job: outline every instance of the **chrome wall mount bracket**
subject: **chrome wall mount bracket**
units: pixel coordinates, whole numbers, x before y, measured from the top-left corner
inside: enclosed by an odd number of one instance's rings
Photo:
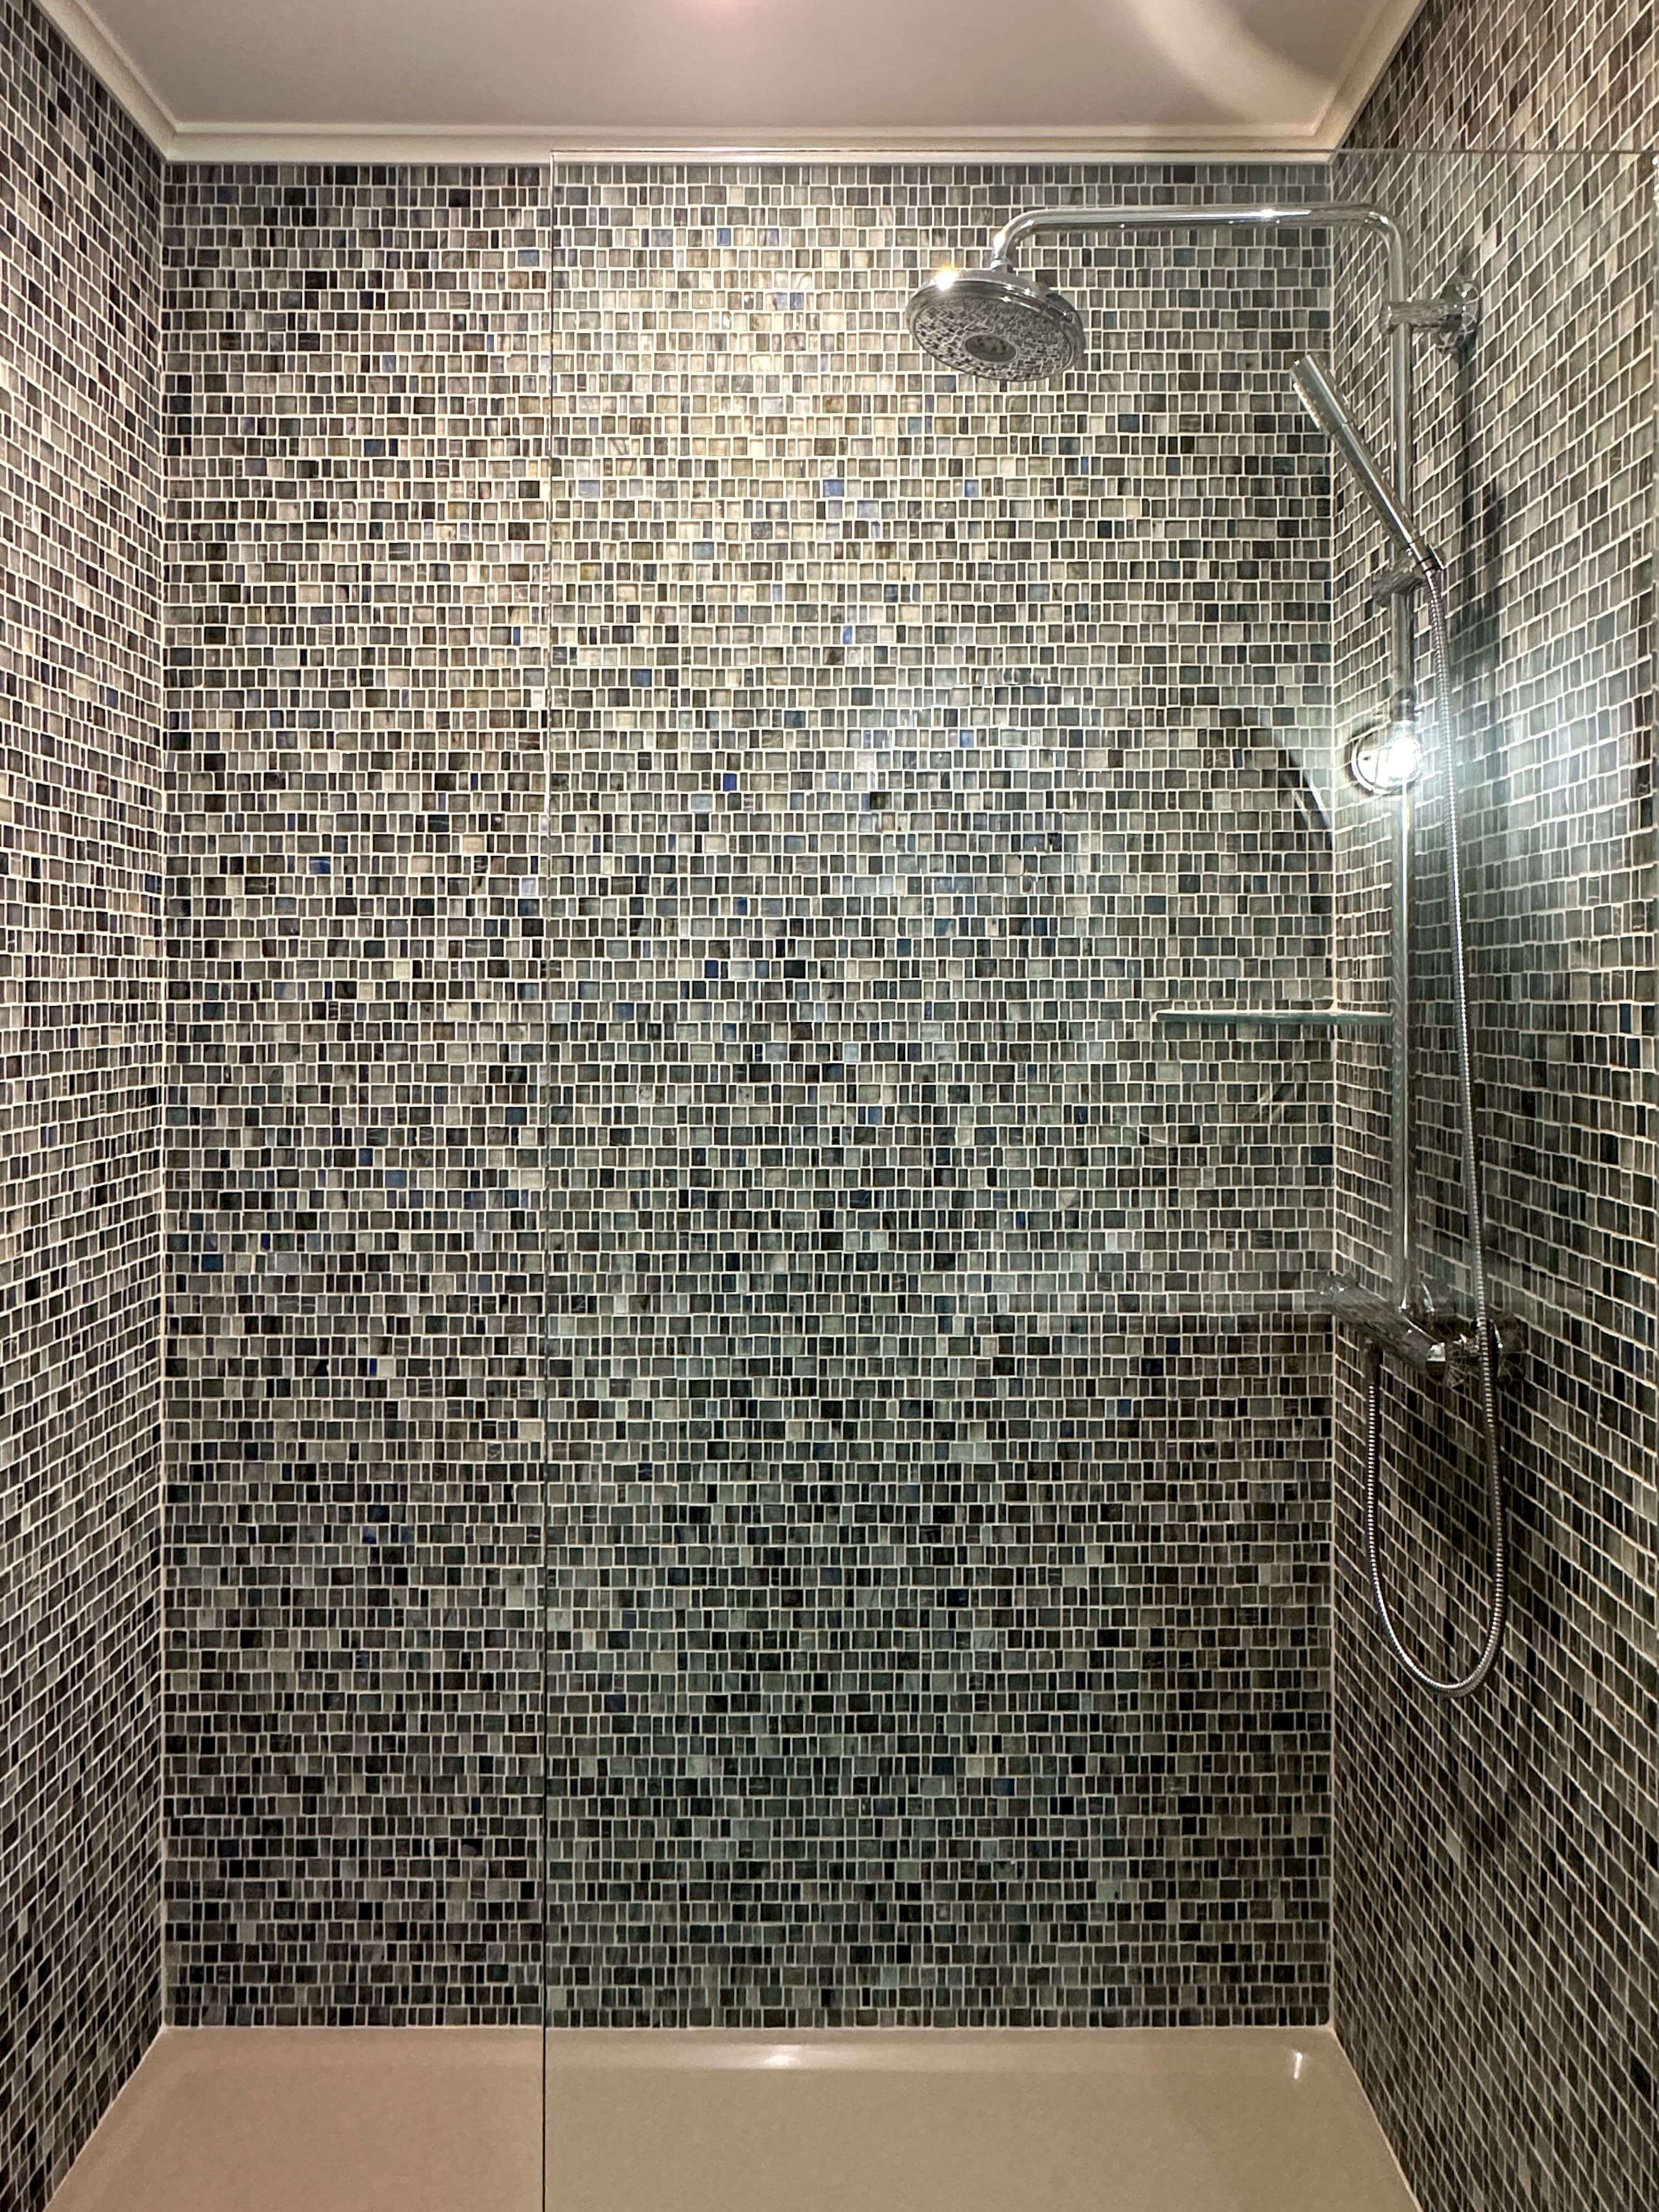
[[[1389,329],[1402,327],[1425,333],[1447,353],[1457,355],[1472,343],[1481,325],[1482,306],[1480,289],[1472,278],[1454,276],[1434,297],[1390,300],[1387,312]]]
[[[1394,1355],[1425,1381],[1449,1383],[1456,1389],[1474,1393],[1479,1389],[1479,1347],[1473,1324],[1449,1309],[1415,1313],[1348,1282],[1338,1282],[1326,1288],[1321,1299],[1336,1321],[1350,1328],[1361,1342]],[[1496,1368],[1502,1379],[1514,1379],[1522,1370],[1521,1326],[1512,1315],[1489,1318]]]
[[[1379,605],[1422,589],[1423,580],[1419,570],[1411,563],[1398,563],[1380,568],[1368,579],[1367,594],[1373,605]]]

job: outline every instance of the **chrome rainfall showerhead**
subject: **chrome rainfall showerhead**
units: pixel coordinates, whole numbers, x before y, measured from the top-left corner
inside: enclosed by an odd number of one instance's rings
[[[907,325],[917,344],[945,367],[1004,385],[1051,380],[1081,364],[1085,351],[1084,326],[1076,308],[1061,295],[1006,269],[994,267],[965,273],[944,269],[913,295],[906,312]]]

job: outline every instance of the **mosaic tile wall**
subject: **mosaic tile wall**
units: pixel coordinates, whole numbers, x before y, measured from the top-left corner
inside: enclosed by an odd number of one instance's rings
[[[169,2009],[179,2023],[533,2021],[539,2017],[540,1780],[538,1101],[541,926],[535,894],[543,735],[534,607],[544,580],[542,177],[536,172],[180,168],[169,174],[165,238],[173,1013],[167,1806]]]
[[[1328,1255],[1328,1062],[1149,1018],[1158,1003],[1226,992],[1306,1001],[1328,989],[1329,854],[1305,776],[1328,790],[1322,455],[1286,411],[1283,371],[1323,335],[1325,272],[1311,246],[1063,256],[1102,349],[1059,401],[955,391],[903,347],[896,309],[913,279],[1025,198],[1085,188],[1056,173],[562,171],[553,180],[553,393],[544,455],[523,270],[536,269],[535,180],[386,173],[182,174],[171,237],[183,963],[208,935],[257,939],[268,975],[226,951],[192,987],[180,1105],[179,1697],[172,1910],[181,2018],[526,2017],[533,2002],[533,1206],[507,1205],[447,1283],[404,1259],[392,1147],[448,1103],[429,1054],[455,1043],[481,1094],[480,1166],[521,1200],[545,1173],[554,1827],[552,2014],[562,2021],[1310,2019],[1324,2002],[1323,1339],[1289,1311]],[[1553,768],[1529,763],[1534,878],[1611,885],[1577,936],[1488,884],[1487,946],[1594,986],[1562,988],[1547,1097],[1585,1224],[1570,1262],[1542,1236],[1505,1286],[1576,1324],[1537,1429],[1534,1516],[1622,1498],[1639,1559],[1645,1340],[1640,1062],[1618,1042],[1642,966],[1629,854],[1550,860]],[[536,836],[536,579],[491,567],[490,636],[350,617],[344,582],[398,609],[424,580],[395,567],[418,515],[363,495],[368,467],[452,462],[498,490],[492,517],[551,548],[556,647],[544,845]],[[516,856],[473,917],[465,869],[318,890],[315,862],[363,877],[364,791],[433,819],[459,668],[483,669],[524,776],[483,837]],[[1434,2003],[1437,1946],[1406,1948],[1386,1893],[1360,1939],[1359,1882],[1382,1877],[1398,1816],[1358,1763],[1350,1985]],[[1573,787],[1585,822],[1626,835],[1642,766],[1620,691],[1646,649],[1636,628],[1597,636],[1601,794]],[[473,975],[378,972],[390,899],[438,927],[528,923],[532,953]],[[1374,1774],[1427,1757],[1357,1606],[1350,1571],[1340,1617],[1346,1692]],[[456,371],[404,356],[489,328],[516,351],[453,413],[497,420],[462,450],[405,441]],[[517,1406],[493,1436],[380,1409],[485,1375]],[[1456,2173],[1491,2189],[1479,2136],[1435,2107],[1409,2154],[1426,2191]],[[1590,2186],[1577,2122],[1614,2078],[1592,2051],[1545,2182]],[[390,1001],[387,1031],[425,1069],[377,1101],[365,978]],[[1346,1204],[1368,1189],[1363,1060],[1339,1096]],[[392,1342],[425,1322],[500,1320],[426,1370]],[[1215,195],[1310,189],[1308,175],[1109,179]],[[337,901],[319,963],[277,957],[307,899]],[[1421,2087],[1346,2026],[1386,2112]],[[500,1444],[505,1478],[447,1486],[458,1443]],[[1635,1666],[1625,1618],[1587,1599],[1577,1628]],[[1612,1786],[1640,1856],[1640,1760]],[[1477,1735],[1426,1770],[1467,1794]],[[508,1742],[467,1735],[481,1679]],[[416,988],[459,986],[459,1024],[439,1024]],[[1376,981],[1375,948],[1344,944],[1344,982]],[[1609,1425],[1618,1451],[1589,1464],[1584,1439]]]
[[[159,2024],[160,1044],[164,1005],[161,972],[160,506],[156,251],[161,169],[144,142],[31,7],[0,0],[0,1307],[6,1326],[0,1428],[0,2203],[22,2212],[41,2206]]]
[[[1351,132],[1350,143],[1359,148],[1510,149],[1652,149],[1659,98],[1659,71],[1650,0],[1426,0]]]
[[[1299,437],[1285,371],[1325,319],[1327,260],[1317,236],[1045,252],[1090,317],[1094,357],[1060,392],[1005,394],[935,372],[904,339],[908,291],[1030,199],[1308,195],[1316,175],[592,167],[552,178],[551,635],[556,651],[547,860],[551,2016],[580,2024],[1314,2021],[1327,2006],[1327,1336],[1292,1310],[1328,1246],[1329,1052],[1154,1024],[1174,1003],[1316,1003],[1328,994],[1329,843],[1311,788],[1323,775],[1328,671],[1323,453]]]
[[[1296,1311],[1335,1252],[1374,1266],[1379,1070],[1151,1018],[1197,1000],[1304,1001],[1331,988],[1323,459],[1285,399],[1284,370],[1323,340],[1327,270],[1315,240],[1054,254],[1098,348],[1083,377],[1041,400],[957,388],[904,345],[897,310],[915,277],[1033,197],[1323,188],[1305,172],[182,170],[169,188],[166,354],[174,771],[167,1917],[175,2017],[184,2021],[527,2020],[538,2016],[541,1838],[538,1621],[544,1474],[550,1547],[555,2018],[606,2021],[1313,2020],[1325,2003],[1328,1729],[1323,1327]],[[1466,1709],[1409,1694],[1382,1662],[1357,1570],[1357,1372],[1343,1352],[1337,1396],[1335,2002],[1340,2027],[1427,2209],[1637,2207],[1658,2197],[1648,185],[1628,165],[1338,164],[1407,214],[1426,266],[1476,270],[1495,307],[1462,387],[1430,380],[1425,513],[1456,558],[1492,1247],[1503,1298],[1524,1330],[1509,1441],[1517,1543],[1516,1609],[1498,1686]],[[40,2205],[158,2018],[156,1408],[149,1350],[159,1324],[158,164],[37,16],[0,0],[0,439],[10,559],[0,610],[0,871],[16,886],[0,1102],[13,1142],[3,1285],[18,1317],[7,1418],[6,2201]],[[1638,143],[1652,136],[1652,44],[1644,9],[1431,0],[1362,123],[1359,142]],[[1391,1553],[1411,1628],[1443,1657],[1472,1637],[1483,1589],[1467,1437],[1402,1396],[1392,1407]],[[1376,825],[1341,798],[1343,991],[1380,981]],[[1449,1273],[1454,1188],[1443,1169],[1447,1036],[1425,1015],[1421,1165],[1432,1239]],[[1364,539],[1337,492],[1340,720],[1375,677],[1352,590]],[[542,617],[552,625],[551,725],[544,729]]]
[[[1522,1369],[1508,1390],[1505,1442],[1516,1556],[1513,1620],[1499,1680],[1468,1705],[1448,1710],[1409,1689],[1386,1661],[1364,1597],[1359,1524],[1361,1376],[1344,1346],[1337,1377],[1334,2000],[1337,2026],[1427,2212],[1630,2212],[1659,2201],[1659,1992],[1656,1567],[1653,1054],[1650,182],[1646,164],[1611,159],[1437,161],[1366,155],[1338,162],[1336,187],[1373,193],[1400,210],[1431,282],[1461,266],[1482,283],[1488,322],[1462,374],[1429,356],[1421,434],[1425,523],[1451,557],[1490,1248],[1498,1298],[1519,1325]],[[1453,129],[1480,139],[1609,137],[1640,117],[1633,78],[1616,108],[1598,94],[1632,59],[1630,10],[1563,10],[1431,7],[1359,129],[1413,144]],[[1467,1419],[1399,1392],[1391,1398],[1385,1540],[1391,1587],[1419,1650],[1441,1667],[1468,1662],[1486,1603],[1486,1533]],[[1420,971],[1438,990],[1418,1038],[1425,1106],[1418,1161],[1437,1273],[1456,1279],[1456,1183],[1448,1159],[1450,1038],[1445,1023],[1443,801],[1425,826]],[[1363,1259],[1376,1094],[1352,1064],[1337,1097],[1338,1243]],[[1369,554],[1345,514],[1337,534],[1338,720],[1367,683],[1352,587]],[[1374,836],[1352,805],[1339,819],[1339,911],[1376,917]],[[1338,968],[1375,966],[1377,946],[1361,932],[1339,939]]]

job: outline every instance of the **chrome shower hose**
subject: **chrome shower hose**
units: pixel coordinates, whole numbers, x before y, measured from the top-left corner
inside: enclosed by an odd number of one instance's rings
[[[1468,1674],[1449,1679],[1435,1676],[1412,1655],[1396,1629],[1383,1589],[1378,1534],[1382,1414],[1382,1351],[1374,1345],[1367,1355],[1363,1520],[1366,1563],[1372,1597],[1389,1645],[1402,1669],[1420,1686],[1445,1697],[1462,1698],[1477,1690],[1490,1674],[1502,1644],[1509,1603],[1509,1560],[1497,1399],[1497,1346],[1491,1316],[1484,1254],[1479,1150],[1475,1134],[1471,1033],[1451,721],[1450,659],[1445,608],[1440,578],[1425,566],[1423,574],[1430,620],[1438,755],[1445,785],[1447,811],[1447,865],[1462,1182],[1471,1268],[1480,1414],[1489,1518],[1492,1596],[1487,1626],[1478,1656]]]

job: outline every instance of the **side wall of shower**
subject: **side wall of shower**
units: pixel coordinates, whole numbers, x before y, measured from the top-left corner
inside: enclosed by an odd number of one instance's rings
[[[1513,1626],[1498,1681],[1467,1707],[1427,1704],[1387,1664],[1364,1595],[1358,1518],[1359,1376],[1346,1353],[1338,1364],[1335,2021],[1427,2212],[1482,2205],[1630,2212],[1659,2200],[1655,1885],[1658,1850],[1655,1337],[1651,185],[1649,163],[1619,158],[1423,161],[1405,153],[1338,161],[1340,189],[1371,191],[1399,209],[1431,285],[1460,268],[1481,284],[1488,320],[1463,370],[1431,359],[1423,390],[1424,522],[1449,557],[1492,1272],[1522,1352],[1504,1433],[1516,1550]],[[1357,131],[1358,143],[1563,145],[1651,132],[1659,78],[1632,9],[1431,3]],[[1486,1597],[1485,1529],[1468,1426],[1394,1401],[1384,1534],[1392,1589],[1422,1650],[1440,1666],[1470,1650]],[[1443,908],[1435,910],[1444,817],[1436,801],[1425,823],[1425,880],[1417,921],[1430,992],[1418,1032],[1425,1122],[1416,1156],[1431,1249],[1455,1255],[1458,1191],[1450,1162]],[[1365,691],[1361,535],[1337,517],[1338,725]],[[1356,1071],[1339,1097],[1339,1243],[1364,1255],[1369,1099]],[[1364,843],[1353,812],[1339,825],[1343,912],[1364,910]],[[1375,957],[1361,934],[1339,945],[1339,963]]]
[[[1316,2021],[1327,2007],[1327,1330],[1292,1310],[1328,1218],[1328,1047],[1157,1027],[1159,1005],[1320,1002],[1328,994],[1329,845],[1306,778],[1322,774],[1328,673],[1323,456],[1296,412],[1285,372],[1326,319],[1328,259],[1318,235],[1045,248],[1090,319],[1091,367],[1073,390],[1000,392],[939,373],[902,332],[907,290],[1029,203],[1106,195],[1170,204],[1319,193],[1320,172],[559,167],[553,173],[550,634],[556,646],[546,852],[550,2016],[577,2024]]]
[[[160,526],[157,239],[161,164],[145,140],[31,6],[0,0],[0,900],[5,927],[0,957],[0,1293],[6,1344],[0,1407],[0,2203],[24,2212],[42,2205],[160,2022],[160,1052],[165,1006],[161,969]]]

